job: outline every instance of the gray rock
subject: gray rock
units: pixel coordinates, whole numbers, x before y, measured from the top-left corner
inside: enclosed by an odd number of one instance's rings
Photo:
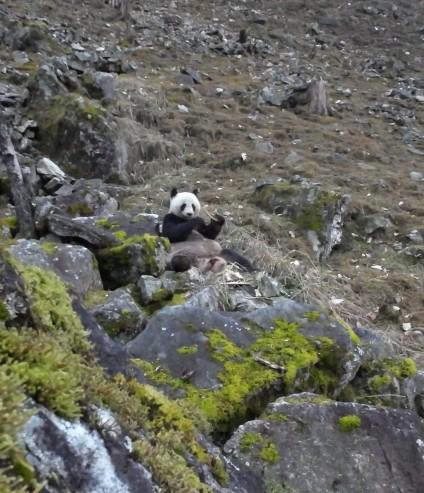
[[[104,98],[109,101],[113,100],[116,96],[117,92],[117,82],[115,74],[103,72],[86,72],[82,78],[85,85],[91,97],[100,99]]]
[[[167,252],[169,245],[168,241],[163,238],[150,235],[145,235],[126,238],[122,244],[115,247],[105,248],[96,252],[96,256],[98,261],[101,274],[106,288],[113,289],[137,282],[141,275],[146,274],[148,275],[159,276],[165,271]]]
[[[264,184],[256,187],[254,200],[257,205],[268,211],[289,216],[299,229],[306,234],[319,260],[326,259],[336,245],[340,244],[342,239],[344,222],[351,197],[330,191],[323,190],[318,186],[303,182],[299,184],[295,183],[282,182],[273,184]]]
[[[86,180],[80,179],[72,183],[66,183],[56,192],[55,197],[50,198],[51,202],[64,213],[74,216],[104,216],[116,212],[118,208],[118,199],[111,193],[112,189],[99,179]]]
[[[219,310],[221,304],[220,299],[220,295],[216,287],[212,286],[208,286],[196,292],[186,301],[184,305],[188,307],[194,307],[204,309],[204,310],[215,311]]]
[[[54,213],[50,213],[47,218],[47,225],[48,231],[60,238],[67,239],[71,239],[84,242],[95,248],[104,248],[119,244],[119,240],[109,231],[105,230],[101,227],[90,224],[86,224],[85,218],[71,218],[62,214]]]
[[[43,269],[54,271],[62,280],[69,284],[75,293],[79,295],[83,295],[89,291],[102,288],[102,283],[93,254],[86,248],[82,246],[42,242],[35,240],[18,240],[15,244],[9,247],[8,251],[11,256],[18,261],[24,264],[39,267]]]
[[[424,181],[424,174],[420,172],[412,171],[411,173],[410,171],[410,176],[411,180],[416,181]]]
[[[371,215],[373,216],[368,216],[364,217],[361,221],[362,228],[366,235],[384,234],[393,228],[393,224],[388,218],[381,216],[375,215]]]
[[[46,157],[45,157],[40,159],[37,163],[36,168],[37,173],[43,176],[44,178],[49,179],[54,177],[59,179],[63,181],[66,175],[55,163]]]
[[[119,340],[125,341],[137,335],[142,329],[145,323],[145,316],[134,300],[129,292],[124,287],[111,292],[104,303],[98,305],[92,308],[91,312],[99,323],[106,331],[110,336],[119,338]]]
[[[56,96],[66,94],[67,92],[67,88],[58,78],[53,67],[47,64],[43,64],[40,68],[33,79],[31,81],[28,88],[29,88],[31,101],[36,104],[42,106],[46,105],[46,101]],[[36,118],[37,122],[38,118]]]
[[[259,102],[263,102],[274,106],[281,107],[282,102],[284,98],[284,95],[269,87],[264,87],[261,91],[259,95]]]
[[[271,142],[267,142],[259,141],[257,143],[256,141],[255,147],[256,151],[261,152],[259,153],[272,154],[274,151],[274,147]]]
[[[284,165],[288,166],[292,166],[304,160],[304,157],[295,151],[291,150],[289,153],[284,159]]]
[[[262,296],[267,297],[276,297],[281,295],[282,288],[281,287],[277,280],[269,276],[265,272],[260,272],[256,277],[258,285],[258,289]]]
[[[164,294],[166,293],[159,293],[162,288],[162,283],[161,279],[151,276],[146,275],[142,275],[137,282],[137,287],[139,291],[143,304],[148,304],[154,301],[160,301],[160,299],[157,293]]]
[[[102,418],[104,423],[100,431],[90,429],[84,422],[77,420],[71,422],[61,418],[39,405],[36,414],[30,418],[21,431],[19,439],[26,452],[27,459],[37,472],[40,479],[46,482],[44,489],[50,493],[60,493],[64,491],[77,491],[83,493],[96,492],[133,493],[140,492],[153,493],[156,489],[149,472],[140,464],[131,458],[131,441],[115,422],[112,430],[113,417],[107,410],[99,410],[98,415]]]
[[[233,464],[241,469],[240,474],[248,467],[258,478],[263,478],[263,488],[249,491],[268,491],[272,488],[284,488],[276,491],[294,491],[301,493],[331,492],[348,493],[356,492],[367,493],[414,493],[424,490],[424,477],[422,473],[422,457],[424,449],[424,423],[413,412],[395,409],[373,407],[354,403],[329,402],[319,404],[321,397],[308,394],[279,399],[268,407],[263,418],[243,424],[225,445],[224,450]],[[354,421],[350,431],[343,431],[340,419],[346,416],[355,416],[357,428]]]
[[[239,289],[231,290],[227,295],[228,300],[227,300],[230,310],[247,312],[245,311],[251,311],[268,306],[267,304],[248,292],[247,290]]]
[[[409,408],[414,411],[422,418],[424,418],[424,371],[418,371],[413,377],[405,379],[401,382],[401,390],[402,394],[406,396]]]

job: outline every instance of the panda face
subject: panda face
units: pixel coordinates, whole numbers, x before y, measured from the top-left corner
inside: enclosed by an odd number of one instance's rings
[[[176,189],[173,189],[171,193],[170,206],[169,212],[177,216],[184,219],[191,219],[199,216],[200,210],[201,208],[200,203],[196,195],[197,191],[196,189],[193,193],[185,192],[178,193]]]

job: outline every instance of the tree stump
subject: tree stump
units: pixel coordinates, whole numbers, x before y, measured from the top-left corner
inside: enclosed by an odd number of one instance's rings
[[[299,88],[294,89],[288,98],[282,102],[282,108],[295,108],[298,106],[308,106],[308,111],[313,114],[324,116],[327,116],[333,114],[329,105],[325,82],[322,79],[317,81],[312,81],[309,85]]]

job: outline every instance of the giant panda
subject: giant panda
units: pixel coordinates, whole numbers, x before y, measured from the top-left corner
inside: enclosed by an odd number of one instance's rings
[[[215,241],[225,222],[225,218],[218,215],[207,224],[200,216],[201,205],[198,196],[197,188],[192,192],[179,192],[174,187],[171,192],[169,211],[164,218],[160,234],[171,241],[171,250],[167,260],[167,265],[170,270],[179,271],[184,271],[194,266],[202,272],[220,272],[226,267],[227,263],[234,263],[244,270],[250,272],[255,270],[250,261],[241,255],[230,249],[223,249],[219,243]]]

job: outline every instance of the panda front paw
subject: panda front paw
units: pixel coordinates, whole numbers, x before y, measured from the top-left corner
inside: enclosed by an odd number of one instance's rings
[[[225,217],[221,216],[223,215],[215,214],[212,220],[214,222],[220,225],[223,225],[225,222]]]
[[[203,228],[206,226],[205,222],[202,218],[198,217],[191,219],[191,224],[192,224],[194,229],[198,230],[199,228]]]

